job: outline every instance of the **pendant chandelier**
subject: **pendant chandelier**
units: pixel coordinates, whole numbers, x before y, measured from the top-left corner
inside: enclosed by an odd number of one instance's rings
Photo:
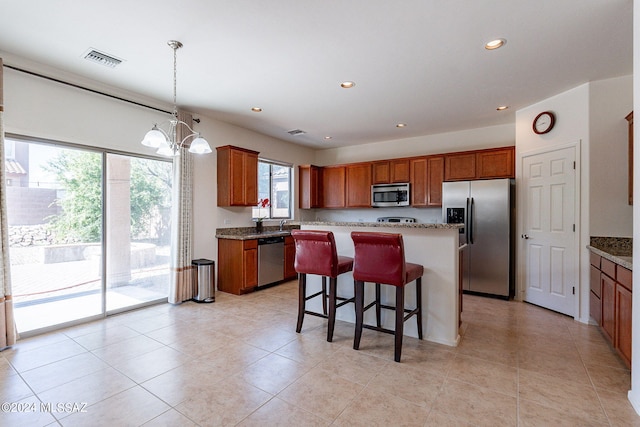
[[[168,125],[168,130],[164,130],[155,123],[153,127],[145,136],[142,142],[143,145],[157,149],[156,153],[167,156],[178,156],[180,152],[180,148],[191,138],[193,138],[189,148],[189,152],[199,154],[204,154],[211,153],[212,151],[207,141],[196,132],[186,123],[178,119],[178,114],[176,102],[176,98],[177,55],[177,50],[184,45],[180,42],[175,40],[171,40],[166,43],[173,49],[173,118],[162,125]],[[180,141],[177,140],[177,128],[180,124],[185,127],[191,132]]]

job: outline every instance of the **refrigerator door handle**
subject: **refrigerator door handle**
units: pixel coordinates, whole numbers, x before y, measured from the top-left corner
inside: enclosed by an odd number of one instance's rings
[[[466,205],[464,222],[465,228],[464,226],[465,241],[466,243],[470,243],[469,236],[470,238],[469,231],[469,224],[470,214],[469,216],[470,208],[470,198],[466,198]]]
[[[473,230],[474,214],[474,199],[470,198],[468,203],[469,203],[468,225],[469,240],[468,238],[468,240],[470,244],[474,244],[474,234]]]

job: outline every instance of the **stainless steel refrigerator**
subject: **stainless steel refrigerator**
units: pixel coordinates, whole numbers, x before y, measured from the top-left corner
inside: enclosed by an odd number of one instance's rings
[[[461,250],[462,274],[462,282],[463,292],[497,296],[507,299],[513,296],[514,284],[513,224],[514,188],[513,180],[509,179],[448,182],[443,183],[443,221],[447,223],[465,223],[464,227],[460,229],[460,246],[467,245]]]

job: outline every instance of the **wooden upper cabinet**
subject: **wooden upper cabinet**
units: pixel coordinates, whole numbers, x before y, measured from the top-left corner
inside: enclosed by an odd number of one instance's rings
[[[346,206],[345,199],[345,192],[346,180],[345,176],[346,170],[345,166],[330,166],[326,167],[323,167],[321,175],[322,179],[322,207],[329,208],[343,208]]]
[[[356,164],[351,164],[346,166],[346,207],[371,207],[371,194],[372,170],[371,163],[358,163]]]
[[[298,167],[299,175],[299,208],[302,209],[318,208],[322,206],[321,197],[321,167],[310,165],[302,165]]]
[[[216,147],[217,153],[217,182],[218,186],[217,197],[217,202],[218,206],[253,206],[257,205],[257,182],[258,152],[237,147],[229,146]]]
[[[428,156],[426,157],[415,158],[410,160],[411,207],[438,207],[442,205],[442,184],[444,177],[444,156]]]
[[[442,206],[442,184],[444,180],[445,163],[444,156],[431,156],[427,158],[428,186],[428,197],[427,206],[432,207],[438,207]]]
[[[390,182],[390,162],[386,160],[384,161],[377,161],[372,163],[372,184],[386,184]]]
[[[372,163],[372,184],[403,183],[410,182],[410,159],[394,159],[392,160],[377,161]]]
[[[406,183],[410,181],[410,164],[409,159],[399,159],[395,160],[390,160],[390,174],[391,172],[390,181],[392,183]]]
[[[466,180],[471,180],[476,178],[476,154],[473,152],[466,152],[464,153],[449,154],[445,155],[445,181]]]
[[[626,116],[626,120],[628,121],[628,204],[631,205],[633,204],[633,168],[634,164],[633,159],[634,146],[633,135],[633,111]]]
[[[502,178],[515,178],[515,151],[514,147],[502,147],[504,148],[473,151],[457,153],[445,154],[445,181],[472,180],[479,179]]]
[[[476,168],[477,166],[476,176],[478,179],[497,178],[511,178],[515,177],[514,160],[515,151],[513,147],[493,150],[486,150],[476,153]]]

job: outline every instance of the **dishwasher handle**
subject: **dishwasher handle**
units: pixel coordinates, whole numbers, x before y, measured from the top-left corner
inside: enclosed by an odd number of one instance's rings
[[[271,237],[259,238],[258,241],[258,245],[264,245],[273,244],[284,243],[284,239],[285,240],[283,236],[274,236],[276,237]]]

